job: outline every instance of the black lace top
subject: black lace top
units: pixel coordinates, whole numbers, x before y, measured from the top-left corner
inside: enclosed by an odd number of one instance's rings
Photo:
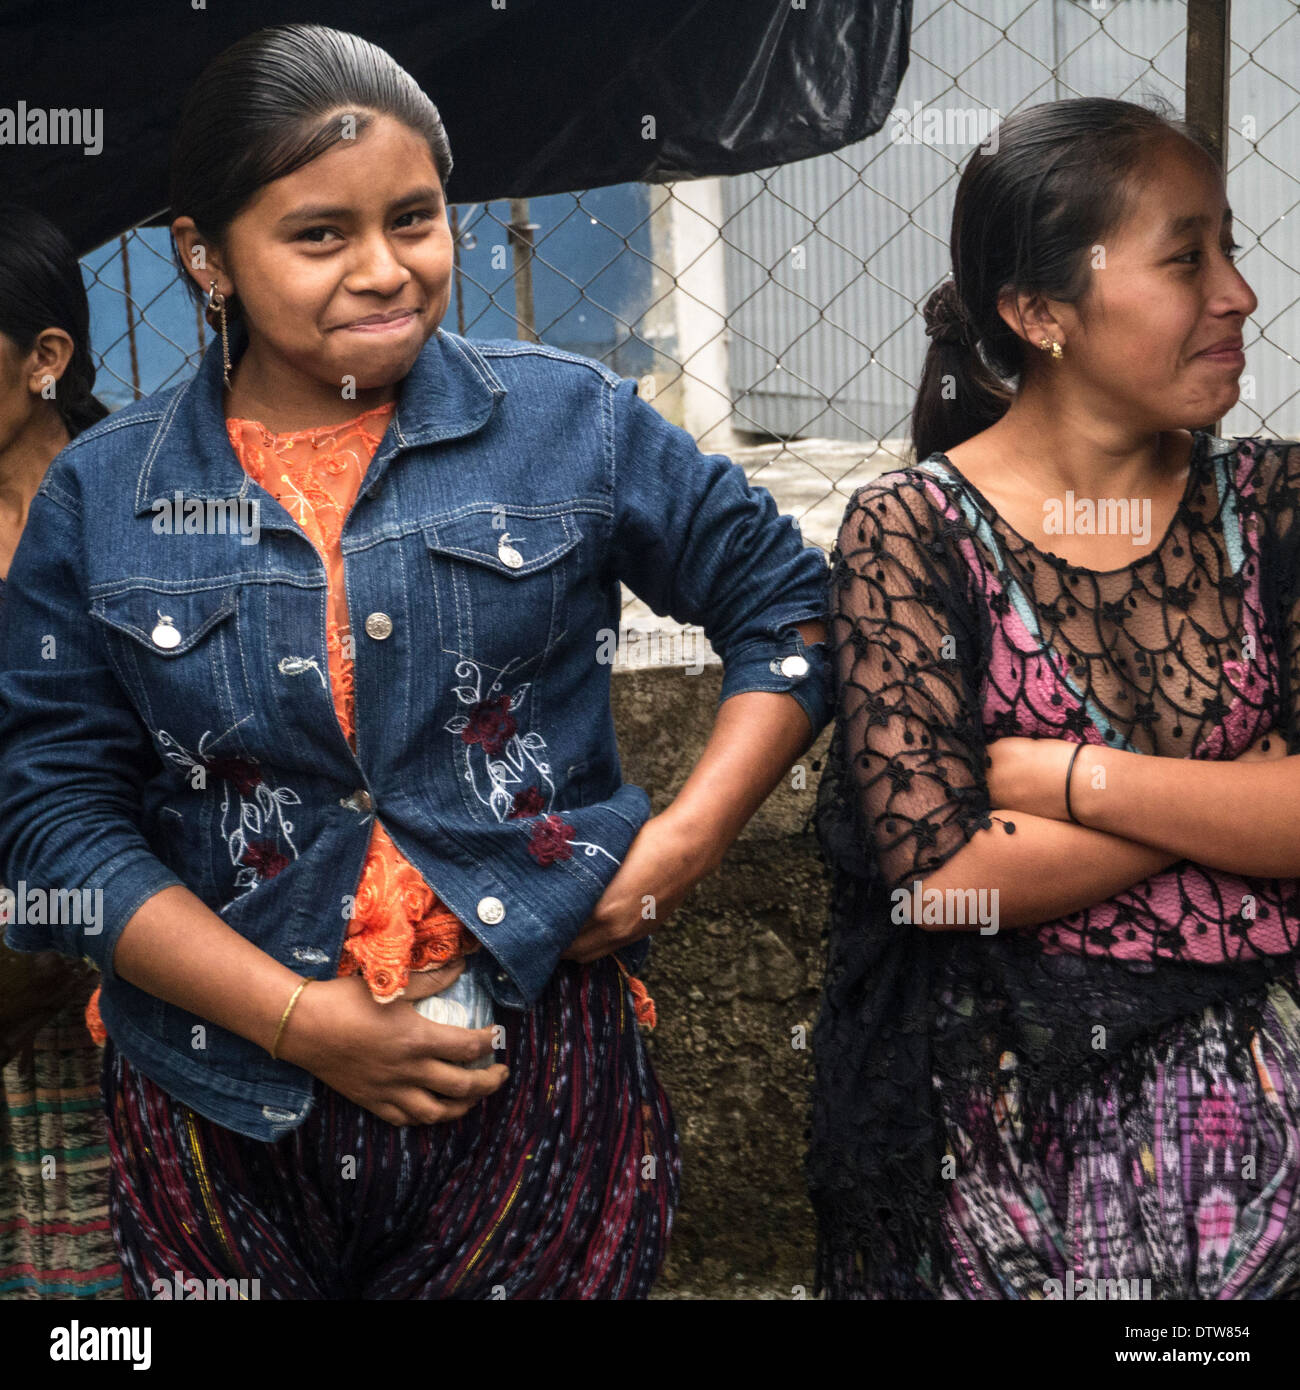
[[[817,800],[816,827],[833,886],[826,992],[815,1035],[816,1082],[808,1176],[818,1220],[818,1288],[889,1295],[937,1273],[945,1256],[937,1237],[945,1143],[934,1088],[955,1085],[996,1095],[998,1070],[1012,1053],[1026,1105],[1066,1096],[1105,1072],[1123,1098],[1134,1096],[1154,1045],[1180,1035],[1193,1040],[1195,1017],[1205,1006],[1230,1000],[1238,1068],[1266,986],[1277,979],[1300,997],[1293,954],[1300,946],[1300,882],[1243,878],[1185,861],[1081,912],[1025,930],[928,932],[892,920],[890,891],[926,876],[993,822],[984,772],[984,744],[1008,734],[1081,740],[1165,756],[1232,759],[1273,726],[1286,733],[1288,752],[1300,752],[1299,446],[1264,440],[1225,441],[1197,432],[1185,494],[1163,539],[1128,567],[1102,573],[1075,568],[1018,535],[942,455],[880,477],[852,497],[832,557],[830,640],[837,655],[838,717]],[[1000,1149],[992,1129],[975,1143],[994,1165]],[[1024,1135],[1052,1141],[1030,1123]]]

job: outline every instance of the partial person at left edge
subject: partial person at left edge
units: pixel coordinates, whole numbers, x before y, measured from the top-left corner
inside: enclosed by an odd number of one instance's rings
[[[54,951],[19,953],[0,943],[0,1299],[96,1299],[120,1297],[120,1269],[108,1221],[108,1143],[99,1090],[103,1048],[89,1034],[82,1015],[99,973],[88,959],[73,960]],[[0,624],[3,620],[6,579],[33,500],[54,457],[68,442],[108,413],[93,394],[95,367],[90,353],[88,303],[76,254],[60,230],[33,209],[0,204]]]

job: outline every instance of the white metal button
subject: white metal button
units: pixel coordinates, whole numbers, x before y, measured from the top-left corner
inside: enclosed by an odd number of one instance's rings
[[[497,924],[504,918],[505,912],[504,906],[500,899],[493,896],[488,896],[479,900],[476,910],[479,919],[488,924]]]
[[[373,802],[371,796],[367,790],[363,788],[357,790],[352,797],[352,803],[356,809],[367,812],[373,810]]]
[[[502,533],[498,545],[498,555],[502,562],[511,568],[520,568],[524,562],[522,555],[515,547],[510,544],[510,538],[508,533]]]
[[[805,676],[809,670],[809,664],[805,657],[796,654],[788,656],[781,661],[780,666],[781,674],[787,677],[794,678]]]
[[[368,615],[365,621],[365,631],[372,639],[383,640],[389,637],[393,630],[393,624],[391,618],[385,613],[376,611]]]
[[[179,645],[182,639],[180,632],[176,629],[170,617],[162,617],[151,633],[151,638],[156,645],[165,649],[170,649]]]

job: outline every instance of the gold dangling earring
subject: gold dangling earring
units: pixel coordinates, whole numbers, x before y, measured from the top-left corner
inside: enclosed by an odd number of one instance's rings
[[[231,365],[228,342],[226,305],[226,297],[217,290],[217,283],[214,278],[210,283],[206,309],[208,313],[217,312],[219,316],[223,362],[223,380],[227,388],[231,387],[230,376]]]
[[[1053,340],[1051,344],[1051,351],[1052,359],[1059,362],[1063,356],[1063,346],[1059,341]]]

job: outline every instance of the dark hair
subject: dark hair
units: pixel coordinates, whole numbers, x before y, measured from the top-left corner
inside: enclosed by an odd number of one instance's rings
[[[42,214],[15,203],[0,204],[0,332],[13,341],[21,354],[29,353],[41,332],[57,327],[70,335],[74,349],[67,368],[55,388],[54,403],[71,437],[108,414],[107,408],[92,394],[96,371],[89,347],[89,308],[78,258],[64,234]]]
[[[918,461],[961,442],[993,424],[1009,407],[1024,366],[1026,344],[999,316],[997,305],[1001,292],[1036,294],[1065,303],[1078,303],[1091,285],[1090,249],[1124,220],[1132,203],[1133,179],[1149,146],[1172,135],[1188,140],[1222,166],[1205,135],[1159,108],[1106,98],[1086,97],[1036,105],[1001,122],[994,140],[976,149],[965,166],[956,191],[950,240],[953,276],[930,295],[924,310],[929,344],[912,417],[912,436]],[[951,377],[953,390],[944,392],[944,377]]]
[[[355,35],[319,25],[295,24],[260,29],[225,49],[204,70],[187,92],[171,148],[170,217],[190,216],[206,240],[220,247],[230,223],[262,187],[302,167],[345,138],[339,115],[355,109],[357,134],[372,124],[369,112],[392,116],[426,139],[444,189],[452,168],[450,147],[439,113],[413,77],[383,49]],[[173,245],[174,256],[192,296],[201,303],[205,297]],[[227,312],[234,318],[241,314],[236,296],[229,298]]]

